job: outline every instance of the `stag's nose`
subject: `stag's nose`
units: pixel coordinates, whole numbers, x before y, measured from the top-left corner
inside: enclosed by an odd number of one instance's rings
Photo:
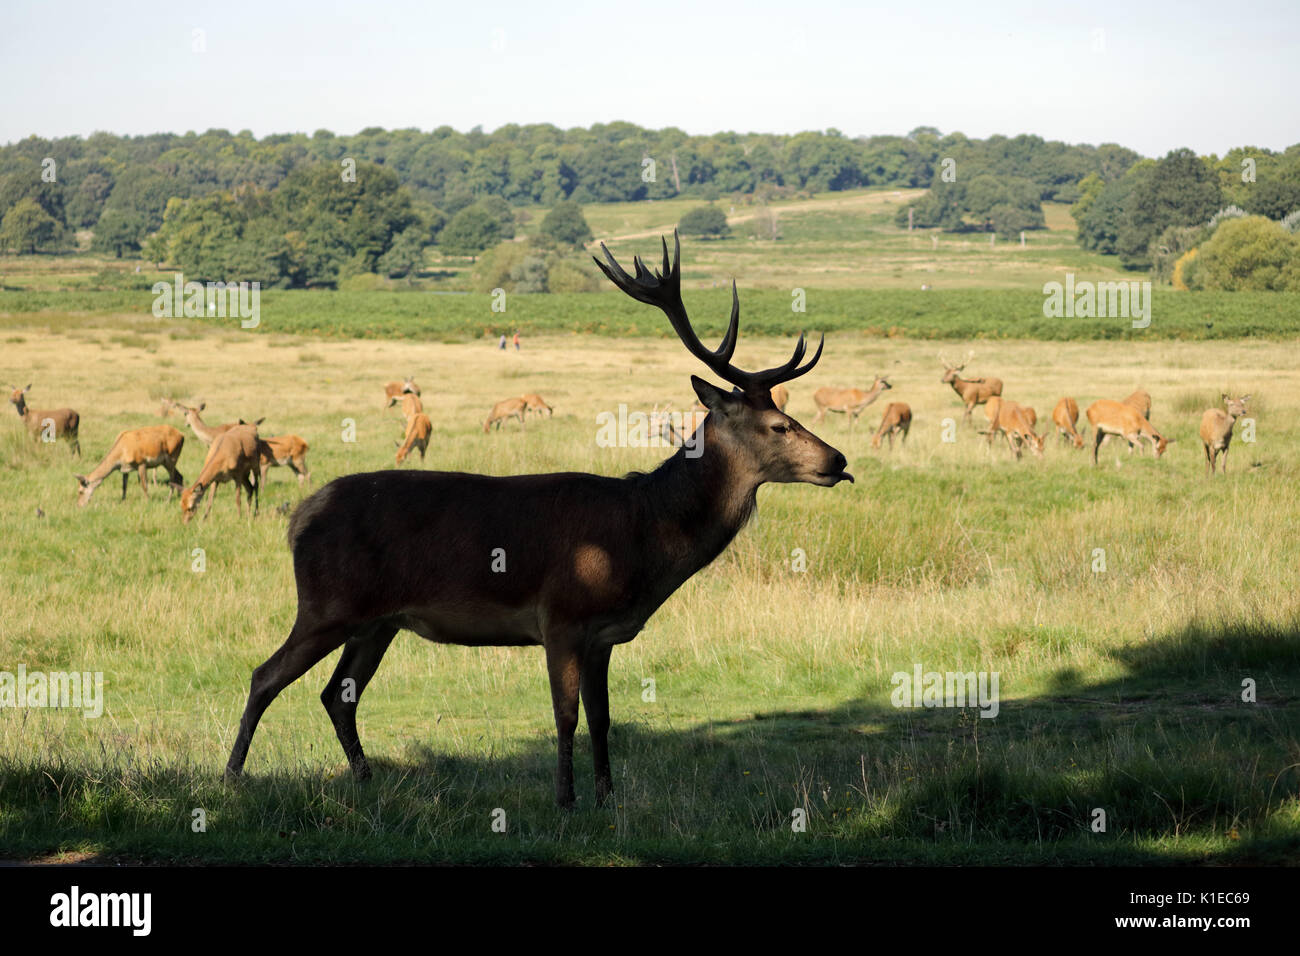
[[[839,472],[844,472],[847,466],[847,460],[844,454],[837,451],[832,461],[832,470]]]

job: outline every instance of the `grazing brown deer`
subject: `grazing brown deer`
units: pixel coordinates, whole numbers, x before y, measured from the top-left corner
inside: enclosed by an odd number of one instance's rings
[[[941,356],[939,360],[945,369],[941,384],[950,384],[965,406],[963,421],[969,424],[973,410],[977,405],[984,404],[992,397],[1002,395],[1003,380],[993,377],[970,379],[963,379],[959,376],[974,355],[972,350],[960,365],[953,365]]]
[[[1086,415],[1094,430],[1093,462],[1097,465],[1099,448],[1108,435],[1117,435],[1128,441],[1130,454],[1144,440],[1151,442],[1154,456],[1158,459],[1174,439],[1162,436],[1136,408],[1125,403],[1102,399],[1093,403],[1087,410]]]
[[[877,376],[874,380],[870,391],[865,391],[855,388],[818,388],[814,394],[814,401],[819,409],[812,423],[816,424],[822,421],[827,411],[848,414],[851,430],[858,416],[872,403],[877,399],[882,391],[892,388],[886,378]]]
[[[653,272],[636,258],[634,276],[628,275],[607,251],[602,270],[625,294],[662,309],[687,350],[736,389],[729,392],[693,376],[691,385],[708,408],[697,456],[682,447],[653,471],[618,478],[572,473],[504,477],[395,470],[339,477],[299,505],[288,527],[298,595],[297,618],[285,643],[255,673],[226,772],[240,774],[259,718],[278,693],[339,646],[345,648],[321,698],[356,777],[371,776],[355,727],[357,702],[399,628],[433,641],[478,646],[542,646],[545,651],[558,739],[555,797],[561,806],[573,805],[573,742],[581,694],[591,735],[598,804],[610,796],[608,668],[612,648],[633,639],[658,607],[686,581],[718,556],[754,513],[758,486],[768,482],[804,482],[828,487],[848,479],[845,457],[773,407],[770,388],[813,369],[822,351],[801,367],[806,347],[802,335],[786,364],[755,373],[731,365],[738,338],[739,303],[734,290],[730,326],[718,350],[710,351],[698,340],[682,303],[678,254],[670,264],[665,241],[662,272]]]
[[[1072,444],[1077,449],[1082,449],[1084,445],[1083,439],[1076,429],[1079,413],[1077,402],[1071,397],[1063,397],[1058,402],[1053,411],[1052,418],[1062,440]]]
[[[431,434],[431,421],[423,412],[418,412],[408,417],[404,443],[399,448],[396,454],[396,464],[401,465],[413,447],[419,450],[421,461],[423,463]]]
[[[789,393],[787,389],[784,385],[777,385],[771,391],[771,398],[774,405],[779,411],[784,412],[789,400]]]
[[[502,422],[507,419],[514,418],[518,420],[522,431],[525,427],[526,404],[523,398],[511,398],[495,403],[483,425],[483,432],[487,433],[491,426],[495,425],[499,431]]]
[[[985,412],[990,421],[988,440],[991,445],[994,438],[1000,434],[1006,438],[1009,447],[1018,461],[1022,456],[1022,450],[1026,445],[1038,457],[1042,457],[1046,436],[1035,433],[1037,417],[1034,408],[997,396],[991,396],[985,406]]]
[[[120,432],[102,462],[87,475],[75,475],[79,486],[77,502],[80,507],[87,505],[98,486],[113,472],[120,470],[122,474],[122,499],[125,499],[129,475],[133,470],[138,474],[143,493],[148,497],[146,477],[147,469],[162,466],[169,472],[171,491],[168,497],[184,486],[183,477],[175,466],[184,447],[184,435],[177,429],[169,425],[156,425]]]
[[[18,414],[32,438],[40,441],[44,434],[49,434],[53,441],[62,436],[68,442],[71,454],[80,458],[79,433],[79,413],[70,408],[48,409],[34,409],[27,406],[25,396],[32,386],[30,382],[25,388],[14,387],[11,391],[10,402],[15,405]]]
[[[257,508],[260,497],[259,486],[255,480],[258,475],[261,443],[257,434],[257,425],[240,424],[230,429],[216,438],[210,447],[199,477],[193,485],[184,491],[181,498],[183,521],[189,523],[208,489],[212,487],[213,495],[205,512],[205,518],[210,515],[215,495],[215,485],[227,481],[235,483],[238,513],[242,517],[241,490],[247,494],[253,515],[257,515]]]
[[[1142,388],[1138,388],[1122,402],[1136,409],[1149,421],[1152,405],[1152,400],[1150,394]]]
[[[404,394],[422,395],[419,387],[414,383],[413,376],[409,376],[402,382],[389,382],[384,386],[385,392],[385,408],[390,408],[399,401]]]
[[[527,394],[521,397],[525,404],[525,415],[535,413],[539,416],[551,417],[553,413],[553,409],[538,394]]]
[[[310,445],[298,435],[287,434],[259,439],[259,486],[265,485],[267,473],[271,467],[286,466],[297,475],[299,485],[309,484],[311,478],[305,458]]]
[[[895,432],[901,433],[901,443],[905,445],[907,435],[909,431],[912,418],[911,408],[908,404],[900,402],[890,402],[885,409],[880,426],[871,443],[872,448],[880,448],[882,436],[888,435],[890,449],[892,450]]]
[[[1216,467],[1216,461],[1221,453],[1223,457],[1221,472],[1226,475],[1226,463],[1234,426],[1237,419],[1247,413],[1246,405],[1251,396],[1247,395],[1234,399],[1224,393],[1221,397],[1226,406],[1226,410],[1215,408],[1204,411],[1199,432],[1206,456],[1207,474],[1213,477]]]

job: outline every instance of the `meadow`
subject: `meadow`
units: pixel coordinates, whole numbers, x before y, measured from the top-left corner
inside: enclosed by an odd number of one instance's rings
[[[1159,462],[1106,445],[1099,468],[1051,438],[1045,458],[1018,461],[964,427],[943,442],[943,418],[961,418],[929,343],[833,334],[820,367],[792,385],[791,414],[808,424],[813,388],[887,373],[916,416],[906,447],[872,452],[867,442],[884,402],[871,407],[854,430],[838,415],[814,429],[848,455],[855,485],[764,487],[758,516],[716,563],[687,583],[611,663],[615,805],[594,810],[585,730],[578,731],[578,811],[555,810],[551,795],[554,737],[543,658],[536,649],[460,648],[399,636],[366,696],[358,718],[377,776],[355,785],[318,699],[334,655],[281,695],[262,722],[242,785],[220,780],[251,672],[286,636],[296,607],[281,504],[300,499],[292,474],[273,470],[256,519],[237,520],[228,487],[209,518],[186,526],[161,485],[147,502],[133,477],[124,502],[113,478],[79,511],[72,472],[89,470],[119,429],[158,422],[159,397],[206,399],[208,422],[267,416],[262,433],[296,432],[308,440],[315,488],[344,473],[390,467],[401,418],[382,409],[382,382],[414,370],[436,427],[427,467],[505,474],[578,468],[613,475],[653,466],[665,449],[596,447],[598,412],[689,401],[687,375],[701,370],[675,341],[536,335],[520,353],[473,345],[242,334],[175,321],[183,336],[85,327],[8,336],[0,379],[32,378],[32,403],[79,407],[84,461],[24,437],[13,414],[0,433],[3,527],[0,657],[6,669],[103,671],[106,707],[98,720],[55,709],[0,713],[0,844],[6,856],[68,859],[585,862],[1275,862],[1293,858],[1299,844],[1300,602],[1292,585],[1300,445],[1297,346],[1275,342],[1044,343],[1016,340],[981,345],[972,367],[1007,379],[1006,393],[1047,413],[1059,393],[1087,402],[1145,385],[1154,397],[1153,421],[1177,440]],[[890,705],[891,674],[922,669],[999,672],[1002,710],[989,721],[972,708],[905,710]],[[1258,440],[1233,445],[1227,478],[1205,479],[1195,423],[1221,390],[1253,392]],[[554,418],[483,435],[479,423],[495,399],[536,390],[556,407]],[[754,367],[783,360],[789,341],[743,335],[738,360]],[[192,481],[203,447],[190,435],[179,467]],[[807,810],[807,832],[791,832],[792,809]],[[1257,681],[1258,703],[1240,700],[1245,677]],[[1091,832],[1093,809],[1107,810],[1107,832]],[[492,832],[494,809],[506,810],[507,833]],[[193,809],[206,811],[207,832],[192,832]],[[343,419],[356,421],[356,442],[343,442]],[[454,555],[425,555],[432,573]]]
[[[577,810],[556,810],[551,791],[556,737],[540,649],[445,647],[400,634],[361,703],[358,726],[376,777],[355,784],[319,699],[337,653],[288,688],[262,719],[241,784],[221,780],[252,671],[285,639],[296,610],[285,514],[303,494],[287,469],[272,470],[257,518],[236,518],[232,491],[223,487],[210,518],[187,524],[161,484],[146,501],[134,476],[123,502],[115,475],[79,510],[73,473],[90,471],[121,429],[169,421],[187,434],[179,469],[193,481],[205,449],[178,418],[159,418],[161,398],[205,403],[208,423],[267,417],[261,433],[304,436],[315,489],[338,475],[392,467],[402,418],[383,407],[382,383],[414,373],[435,431],[425,468],[505,474],[581,469],[611,476],[654,467],[671,449],[599,447],[597,414],[690,403],[689,374],[708,375],[674,339],[660,314],[616,294],[512,296],[503,317],[483,295],[440,295],[436,280],[407,291],[263,293],[261,326],[150,315],[153,266],[70,256],[0,261],[0,385],[27,385],[32,406],[78,408],[84,457],[28,440],[11,408],[0,417],[0,671],[102,671],[106,701],[99,719],[60,709],[0,710],[0,859],[217,862],[1222,864],[1294,862],[1300,849],[1300,599],[1294,586],[1300,468],[1300,309],[1291,296],[1157,292],[1148,330],[1122,320],[1044,319],[1041,283],[1070,271],[1094,280],[1137,279],[1077,249],[1059,207],[1025,248],[895,230],[892,194],[866,192],[781,205],[782,241],[691,242],[683,247],[687,303],[707,342],[724,329],[732,275],[741,283],[741,366],[781,363],[800,328],[829,333],[821,365],[791,386],[789,413],[846,454],[855,484],[763,487],[757,515],[722,556],[675,593],[636,640],[615,650],[610,671],[615,802],[595,809],[585,724],[576,742]],[[1107,443],[1098,464],[1049,435],[1045,457],[1018,460],[965,425],[937,358],[974,349],[968,373],[1003,377],[1005,396],[1036,407],[1042,432],[1057,398],[1121,398],[1141,384],[1153,395],[1152,422],[1175,441],[1159,461]],[[997,672],[1001,710],[893,707],[894,674],[927,671]],[[1252,393],[1253,443],[1236,435],[1225,476],[1207,479],[1196,425],[1222,392]],[[620,256],[642,251],[681,211],[641,204],[587,209],[592,225]],[[894,384],[852,429],[841,415],[812,426],[816,387],[867,385],[879,373]],[[556,415],[483,435],[481,421],[497,399],[540,392]],[[915,419],[905,446],[874,451],[868,441],[888,400],[909,402]],[[495,349],[495,334],[519,327],[521,351]],[[808,289],[808,312],[791,312],[792,287]],[[457,555],[420,555],[434,575]]]

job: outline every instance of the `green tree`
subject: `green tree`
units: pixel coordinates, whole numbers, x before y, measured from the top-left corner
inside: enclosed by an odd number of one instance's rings
[[[95,227],[92,248],[98,251],[111,252],[120,259],[125,252],[138,251],[147,233],[143,216],[117,208],[109,208],[104,211]]]
[[[714,205],[706,205],[689,210],[682,218],[679,224],[679,230],[683,235],[706,237],[725,237],[730,231],[725,215],[720,208]]]
[[[1124,265],[1131,268],[1143,268],[1151,265],[1150,245],[1168,226],[1188,226],[1206,222],[1222,205],[1222,194],[1217,173],[1190,149],[1172,150],[1166,157],[1152,165],[1136,167],[1132,190],[1125,205],[1115,245]]]
[[[581,245],[593,238],[593,234],[578,203],[568,200],[562,200],[555,205],[544,218],[539,228],[542,233],[568,245]]]
[[[380,272],[392,278],[407,278],[409,284],[424,263],[422,233],[419,227],[411,227],[400,234],[386,253],[379,260]]]
[[[60,233],[59,223],[41,207],[34,198],[26,197],[19,200],[6,213],[0,226],[0,244],[21,254],[31,254],[54,243]]]
[[[479,205],[471,205],[456,213],[439,235],[439,247],[448,254],[476,256],[497,243],[500,238],[501,228],[500,220]]]

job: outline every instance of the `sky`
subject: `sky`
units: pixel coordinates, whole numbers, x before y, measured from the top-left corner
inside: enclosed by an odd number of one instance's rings
[[[1073,143],[1117,142],[1152,157],[1186,145],[1204,155],[1246,145],[1279,150],[1300,141],[1300,0],[1248,0],[1244,2],[948,2],[836,3],[825,0],[685,0],[458,2],[383,0],[196,3],[4,0],[0,7],[0,142],[103,131],[125,134],[250,129],[257,135],[325,129],[344,135],[367,127],[493,129],[508,123],[551,123],[564,128],[618,120],[703,134],[721,131],[786,133],[834,128],[849,136],[905,133],[922,124],[975,137],[1029,133]]]

